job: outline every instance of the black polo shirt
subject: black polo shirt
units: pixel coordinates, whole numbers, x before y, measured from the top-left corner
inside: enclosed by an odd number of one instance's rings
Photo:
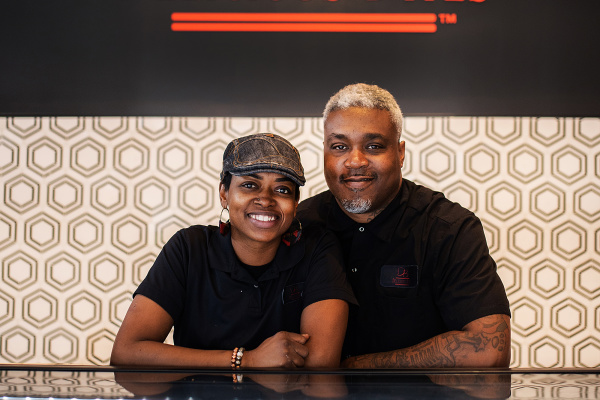
[[[336,234],[341,241],[347,273],[360,307],[351,307],[344,352],[346,356],[386,351],[408,347],[444,332],[461,329],[471,321],[492,314],[510,314],[509,305],[504,287],[496,271],[497,267],[490,255],[480,220],[471,212],[445,198],[442,193],[436,192],[407,180],[403,180],[400,192],[384,211],[367,224],[357,224],[341,210],[330,191],[324,192],[302,202],[298,209],[298,216],[304,227],[314,225],[325,226]]]
[[[230,234],[222,236],[216,226],[192,226],[176,233],[164,247],[144,280],[133,295],[143,294],[161,306],[174,319],[174,343],[181,346],[202,349],[224,349],[242,346],[253,350],[267,338],[282,330],[299,333],[301,313],[306,306],[318,301],[328,299],[340,299],[353,303],[355,299],[346,278],[342,265],[339,245],[335,236],[320,228],[303,229],[300,241],[290,246],[281,244],[270,267],[256,280],[238,260],[232,247]]]

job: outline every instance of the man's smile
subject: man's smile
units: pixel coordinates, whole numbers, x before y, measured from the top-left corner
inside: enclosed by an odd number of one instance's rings
[[[358,174],[354,173],[353,175],[352,173],[347,175],[340,175],[340,182],[353,191],[362,190],[366,189],[366,187],[370,186],[372,182],[376,179],[376,174],[368,174],[362,173]]]
[[[348,182],[358,182],[371,181],[375,178],[369,177],[351,177],[343,179],[343,181]]]

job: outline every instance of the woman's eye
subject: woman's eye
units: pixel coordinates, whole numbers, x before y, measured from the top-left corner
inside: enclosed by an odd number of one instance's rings
[[[281,188],[276,189],[277,192],[283,194],[291,194],[292,192],[293,191],[289,188],[285,187],[281,187]]]

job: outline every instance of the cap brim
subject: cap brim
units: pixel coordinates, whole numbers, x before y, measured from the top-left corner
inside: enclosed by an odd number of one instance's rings
[[[246,169],[242,171],[228,171],[231,175],[240,176],[245,176],[257,173],[267,172],[268,173],[276,173],[284,176],[288,178],[298,185],[303,187],[305,183],[305,179],[303,180],[288,171],[283,169],[279,169],[272,167],[257,166],[259,167]]]

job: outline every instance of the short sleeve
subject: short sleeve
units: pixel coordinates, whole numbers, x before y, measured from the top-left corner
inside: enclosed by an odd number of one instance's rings
[[[180,313],[184,306],[186,294],[186,275],[188,256],[188,246],[184,229],[180,230],[167,242],[159,254],[147,275],[133,295],[141,294],[151,299],[159,305],[176,321],[179,317]]]
[[[442,229],[438,230],[440,240],[444,243],[441,249],[438,260],[444,265],[436,274],[438,293],[437,303],[443,319],[450,329],[459,330],[472,321],[485,316],[495,314],[505,314],[510,316],[509,304],[503,284],[497,273],[496,264],[489,252],[481,222],[475,215],[471,214],[460,223],[457,230],[450,234]]]
[[[352,304],[357,304],[356,300],[350,285],[346,277],[341,248],[337,239],[332,233],[324,230],[315,228],[315,232],[321,233],[316,235],[312,232],[308,234],[318,238],[318,240],[307,243],[307,247],[305,257],[309,265],[309,270],[303,295],[304,303],[304,307],[321,300],[334,299],[340,299]]]

